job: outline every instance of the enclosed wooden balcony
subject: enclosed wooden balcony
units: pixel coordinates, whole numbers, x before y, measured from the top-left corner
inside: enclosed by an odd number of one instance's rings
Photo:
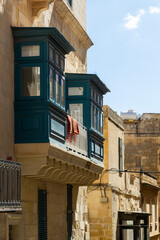
[[[0,212],[11,211],[17,211],[21,210],[21,164],[16,162],[5,160],[0,160]]]

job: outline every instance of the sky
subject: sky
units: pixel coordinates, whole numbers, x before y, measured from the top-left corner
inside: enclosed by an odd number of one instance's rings
[[[132,109],[138,113],[156,113],[160,112],[160,0],[87,0],[87,32],[94,44],[88,51],[87,57],[88,67],[88,73],[94,73],[98,75],[100,79],[104,82],[111,92],[106,94],[104,97],[104,105],[108,105],[115,111],[119,113]]]

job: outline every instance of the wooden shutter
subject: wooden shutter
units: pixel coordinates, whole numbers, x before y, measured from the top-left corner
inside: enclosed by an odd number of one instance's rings
[[[47,194],[46,190],[38,190],[38,239],[41,240],[47,240]]]
[[[118,138],[118,142],[119,154],[119,170],[122,171],[123,169],[123,150],[122,139],[120,138]]]

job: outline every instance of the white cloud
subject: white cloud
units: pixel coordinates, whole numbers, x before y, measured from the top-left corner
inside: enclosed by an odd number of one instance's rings
[[[152,6],[149,8],[149,13],[152,14],[160,14],[160,8]]]
[[[125,25],[124,23],[125,28],[130,29],[134,29],[138,28],[138,25],[141,18],[146,12],[144,9],[140,9],[137,15],[135,16],[134,16],[129,13],[128,14],[124,19],[126,21]]]

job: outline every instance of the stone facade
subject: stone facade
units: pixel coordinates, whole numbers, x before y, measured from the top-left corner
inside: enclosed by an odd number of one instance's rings
[[[0,119],[0,134],[1,138],[0,145],[0,158],[5,159],[9,157],[16,159],[14,141],[14,44],[14,40],[12,35],[11,26],[24,27],[56,27],[70,43],[74,47],[76,51],[66,56],[65,67],[65,72],[80,73],[87,73],[87,49],[93,44],[86,32],[86,0],[80,0],[72,1],[72,7],[68,4],[67,0],[62,1],[58,0],[38,2],[27,0],[2,0],[0,3],[0,64],[0,115],[4,117]],[[22,212],[14,214],[15,213],[0,213],[0,239],[5,240],[10,239],[9,236],[17,240],[32,240],[38,239],[38,189],[47,190],[47,202],[48,234],[48,240],[54,239],[61,240],[67,239],[67,211],[67,185],[58,183],[50,182],[46,180],[35,179],[26,177],[26,174],[22,174]],[[75,213],[73,224],[74,239],[89,239],[89,233],[87,201],[87,192],[86,188],[79,188],[79,186],[73,185],[73,210]],[[34,159],[30,155],[30,163],[34,169]],[[22,170],[27,172],[29,167],[23,165]],[[38,157],[39,163],[41,165],[41,157]],[[19,157],[18,161],[21,161]]]
[[[159,239],[158,207],[157,196],[158,198],[158,188],[157,179],[152,176],[146,174],[121,172],[116,171],[119,167],[119,163],[118,138],[121,138],[123,143],[124,143],[124,128],[123,120],[111,109],[107,106],[103,106],[104,113],[103,118],[104,126],[104,131],[103,131],[105,140],[104,143],[104,170],[98,182],[97,180],[89,189],[88,196],[89,219],[91,235],[91,240],[114,240],[119,239],[119,233],[120,229],[119,224],[119,218],[118,213],[125,213],[127,212],[133,215],[140,214],[143,216],[147,213],[151,214],[149,226],[150,234],[151,239]],[[124,144],[123,145],[123,169],[125,169],[124,152]],[[138,171],[138,169],[132,168],[132,170]]]
[[[155,172],[160,170],[159,166],[160,132],[159,128],[160,124],[160,114],[148,113],[144,113],[139,119],[131,121],[127,120],[124,120],[125,132],[125,168],[130,169],[136,168],[151,172]],[[157,191],[151,188],[151,193],[146,187],[142,189],[145,194],[145,198],[144,202],[147,206],[143,210],[152,213],[150,220],[150,234],[153,239],[158,239],[159,235],[159,228],[158,215],[157,209],[159,204],[158,201]],[[157,177],[158,184],[159,186],[160,181],[159,179],[160,175],[155,173],[156,174],[152,173]],[[153,214],[152,212],[153,209]]]
[[[125,167],[128,168],[135,168],[135,167],[144,169],[147,171],[158,171],[159,169],[159,160],[160,138],[160,114],[147,114],[147,113],[142,115],[140,119],[136,121],[125,121],[124,119],[125,127]],[[156,176],[159,178],[159,174]],[[159,183],[159,179],[158,180]]]

